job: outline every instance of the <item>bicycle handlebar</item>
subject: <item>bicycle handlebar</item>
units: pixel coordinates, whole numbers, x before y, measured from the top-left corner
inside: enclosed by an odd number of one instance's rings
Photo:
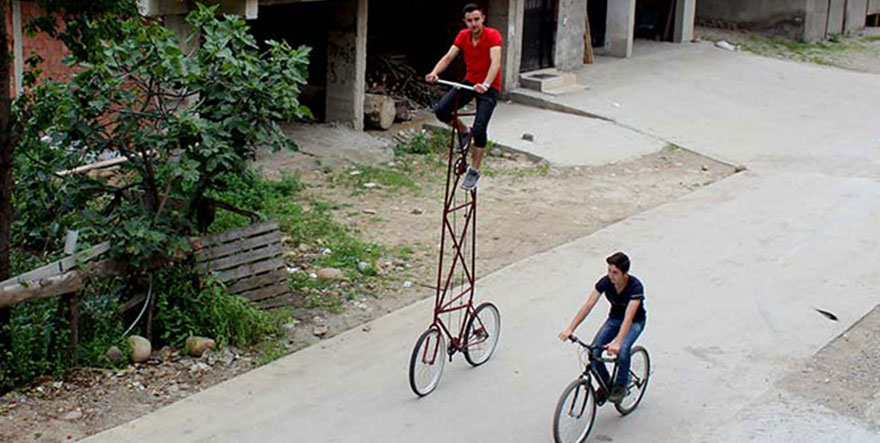
[[[594,359],[592,352],[596,349],[601,347],[591,345],[583,342],[576,336],[573,334],[569,336],[568,340],[581,346],[588,350],[590,355],[590,359]],[[611,363],[616,361],[616,357],[612,358],[606,358],[600,356],[598,359],[599,361]]]
[[[445,85],[450,86],[457,89],[464,89],[474,91],[474,87],[464,84],[445,80],[439,79],[436,82],[436,83]]]

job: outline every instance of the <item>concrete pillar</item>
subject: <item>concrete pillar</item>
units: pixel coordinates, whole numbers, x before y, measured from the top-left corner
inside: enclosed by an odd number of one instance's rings
[[[23,49],[22,15],[21,0],[13,0],[12,5],[13,57],[13,68],[15,93],[17,97],[23,92],[24,56]]]
[[[676,2],[675,21],[675,28],[673,37],[673,41],[679,43],[684,43],[691,42],[694,37],[694,26],[696,7],[696,0],[679,0]]]
[[[634,31],[635,9],[636,0],[609,0],[608,5],[606,28],[606,54],[617,57],[629,57],[632,53]]]
[[[178,45],[185,54],[188,54],[199,47],[200,43],[198,37],[192,36],[193,32],[193,28],[185,19],[185,15],[166,15],[162,17],[164,26],[170,30],[173,31],[178,41]]]
[[[868,8],[868,0],[848,0],[846,4],[844,27],[844,33],[849,34],[860,30],[865,27]]]
[[[833,34],[842,34],[844,31],[843,27],[844,25],[844,15],[845,17],[844,3],[848,0],[829,0],[829,11],[826,24],[825,35],[827,36]]]
[[[355,130],[363,130],[363,113],[365,89],[367,26],[367,0],[329,0],[328,5],[328,26],[326,108],[326,120],[349,123]]]
[[[561,71],[570,71],[583,65],[584,47],[584,35],[586,31],[586,14],[587,0],[559,0],[554,59],[554,66]]]
[[[804,27],[804,31],[802,39],[806,42],[814,42],[823,39],[825,35],[829,12],[828,8],[829,4],[828,0],[807,0]]]
[[[503,39],[501,72],[502,76],[502,97],[518,86],[520,64],[522,48],[522,33],[524,6],[524,0],[489,0],[487,8],[487,21],[490,26],[499,30]]]

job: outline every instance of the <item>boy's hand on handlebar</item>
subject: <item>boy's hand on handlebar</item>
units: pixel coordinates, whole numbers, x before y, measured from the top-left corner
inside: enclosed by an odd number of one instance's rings
[[[480,94],[482,94],[488,91],[488,87],[487,89],[486,86],[482,84],[478,84],[474,85],[474,91]]]
[[[433,73],[430,73],[425,76],[425,80],[429,83],[436,83],[439,77],[438,76],[438,75],[432,72]]]
[[[609,354],[614,355],[618,355],[620,348],[620,344],[615,342],[604,347]]]
[[[571,337],[573,333],[569,328],[558,334],[559,339],[563,341],[567,340]]]

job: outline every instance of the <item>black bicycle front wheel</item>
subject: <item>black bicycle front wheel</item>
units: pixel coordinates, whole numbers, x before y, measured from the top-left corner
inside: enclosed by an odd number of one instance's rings
[[[558,400],[553,421],[553,438],[556,443],[582,443],[586,440],[593,426],[596,415],[596,398],[588,378],[583,377],[574,381],[567,386]]]

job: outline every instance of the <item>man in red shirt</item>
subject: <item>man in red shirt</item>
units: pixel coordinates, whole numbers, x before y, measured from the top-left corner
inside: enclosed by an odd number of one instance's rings
[[[485,18],[482,8],[470,2],[463,9],[464,21],[468,28],[459,33],[449,51],[440,60],[426,78],[429,83],[436,83],[438,76],[462,52],[467,69],[465,83],[473,86],[475,91],[461,90],[457,107],[462,108],[473,99],[477,99],[477,110],[472,134],[460,120],[452,118],[456,91],[451,89],[434,108],[438,119],[457,128],[459,132],[461,148],[466,147],[472,136],[474,140],[472,162],[467,171],[461,185],[462,189],[471,190],[476,188],[480,177],[479,170],[487,143],[487,126],[497,102],[501,85],[501,76],[500,72],[502,39],[500,32],[493,28],[483,25]]]

